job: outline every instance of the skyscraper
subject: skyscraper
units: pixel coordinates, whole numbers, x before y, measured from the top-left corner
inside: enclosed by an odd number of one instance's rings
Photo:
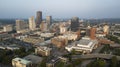
[[[25,21],[21,20],[16,20],[16,29],[17,31],[22,30],[26,28],[26,24]]]
[[[75,31],[79,30],[79,18],[77,17],[73,17],[71,20],[71,31]]]
[[[91,28],[90,31],[90,37],[92,40],[96,39],[96,28]]]
[[[35,21],[33,15],[30,19],[29,17],[29,29],[31,30],[35,30],[36,28],[36,26]]]
[[[37,11],[36,18],[36,27],[39,27],[42,21],[42,11]]]
[[[49,28],[52,22],[52,16],[47,16],[46,18],[46,22],[48,25]]]

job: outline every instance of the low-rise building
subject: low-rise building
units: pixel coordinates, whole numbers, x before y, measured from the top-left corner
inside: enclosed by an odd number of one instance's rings
[[[26,56],[22,59],[28,60],[32,62],[32,67],[38,67],[41,62],[42,62],[43,58],[35,55],[29,55],[27,56]]]
[[[37,55],[48,56],[52,53],[51,52],[52,49],[45,46],[40,46],[36,48],[35,51],[35,52]]]
[[[96,40],[92,40],[88,38],[89,39],[85,38],[87,39],[82,39],[73,43],[72,44],[65,47],[66,50],[70,52],[74,49],[75,51],[79,51],[84,53],[88,53],[92,52],[92,50],[96,48],[98,44],[98,41]]]
[[[12,60],[12,66],[15,67],[32,67],[32,62],[31,61],[20,58],[16,58]]]
[[[46,63],[46,67],[55,67],[58,62],[59,64],[60,58],[56,57],[53,58]]]
[[[13,30],[13,29],[12,25],[7,25],[3,27],[4,32],[9,32]]]
[[[55,37],[51,39],[52,44],[58,47],[62,47],[66,45],[67,45],[68,41],[66,38],[56,37]]]
[[[29,37],[26,37],[22,40],[25,42],[33,44],[40,43],[44,41],[44,38],[38,37],[33,37],[35,36],[31,37],[27,36]]]

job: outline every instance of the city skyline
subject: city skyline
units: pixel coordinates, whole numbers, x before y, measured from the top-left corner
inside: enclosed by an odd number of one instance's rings
[[[31,0],[32,1],[28,0],[24,0],[26,1],[20,0],[19,1],[13,0],[9,0],[11,1],[5,0],[1,0],[0,3],[0,18],[26,18],[26,19],[32,16],[36,17],[36,12],[38,11],[42,11],[43,13],[43,18],[46,18],[44,17],[51,15],[49,16],[53,16],[53,18],[70,18],[74,16],[78,16],[80,18],[120,18],[120,9],[117,8],[120,8],[119,0],[99,0],[101,1],[95,0],[88,0],[90,1],[86,0],[58,0],[60,1],[52,0],[40,0],[42,1],[35,0],[37,1]]]

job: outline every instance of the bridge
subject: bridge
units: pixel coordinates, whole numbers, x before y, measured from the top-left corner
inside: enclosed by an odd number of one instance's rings
[[[106,59],[110,60],[113,56],[116,56],[119,61],[120,61],[120,56],[108,54],[87,54],[85,55],[74,55],[73,54],[72,59],[80,59],[78,58],[85,59],[92,59],[99,58]]]

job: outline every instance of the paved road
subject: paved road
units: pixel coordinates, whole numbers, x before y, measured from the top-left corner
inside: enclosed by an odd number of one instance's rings
[[[73,54],[72,59],[76,59],[80,58],[84,59],[88,59],[101,58],[106,59],[110,59],[114,56],[116,56],[118,60],[120,60],[120,56],[113,55],[107,54],[88,54],[84,55],[74,55]]]

